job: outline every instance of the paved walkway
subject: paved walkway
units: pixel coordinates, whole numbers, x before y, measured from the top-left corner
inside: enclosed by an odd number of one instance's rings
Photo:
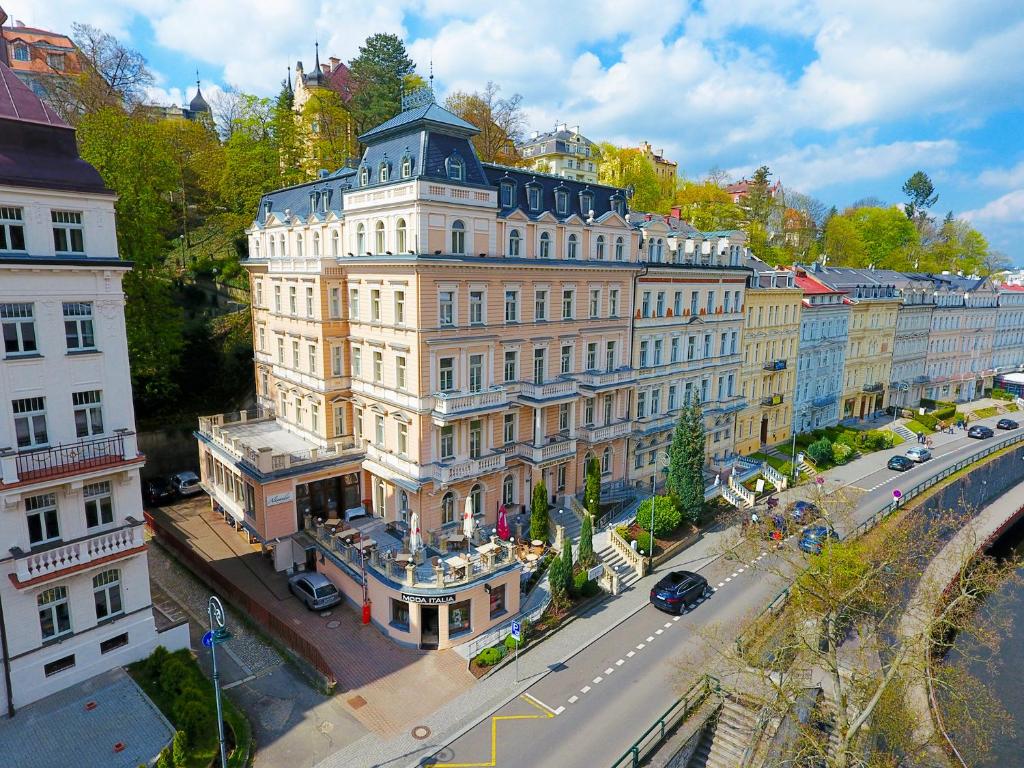
[[[465,660],[452,651],[430,652],[402,648],[383,636],[374,626],[364,626],[352,605],[347,604],[322,614],[310,612],[288,591],[286,575],[274,572],[271,563],[211,510],[206,495],[176,505],[150,510],[158,523],[259,604],[297,628],[307,640],[314,643],[326,659],[338,683],[340,697],[351,714],[370,731],[388,736],[404,731],[472,686],[476,679],[469,673]]]

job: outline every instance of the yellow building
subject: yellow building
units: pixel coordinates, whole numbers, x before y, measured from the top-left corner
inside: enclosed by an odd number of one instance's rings
[[[677,177],[678,169],[678,163],[664,157],[664,149],[653,149],[651,144],[645,141],[638,148],[639,152],[647,159],[651,162],[654,168],[659,184],[672,187]]]
[[[890,380],[897,318],[901,297],[894,283],[887,281],[886,274],[864,269],[825,267],[816,266],[812,276],[831,288],[844,291],[851,309],[842,388],[840,419],[863,419],[887,406],[887,384]]]
[[[741,391],[748,405],[737,417],[735,450],[742,455],[749,455],[767,445],[777,444],[790,438],[791,431],[800,329],[800,315],[803,292],[794,282],[794,272],[774,268],[755,259],[749,259],[746,264],[753,272],[748,281],[742,338],[743,362],[741,377]]]
[[[529,139],[519,147],[522,157],[536,170],[565,178],[596,185],[598,181],[599,164],[596,158],[596,149],[595,144],[581,134],[579,126],[570,127],[565,124],[558,124],[554,131],[542,133],[534,132]]]

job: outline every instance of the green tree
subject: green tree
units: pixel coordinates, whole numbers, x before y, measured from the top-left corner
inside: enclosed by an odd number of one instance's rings
[[[522,96],[516,93],[506,99],[499,96],[500,87],[489,80],[483,91],[470,93],[457,91],[448,96],[444,103],[447,109],[478,128],[481,132],[471,139],[481,161],[512,165],[520,164],[521,158],[516,147],[524,137],[526,121],[522,108]]]
[[[704,500],[704,485],[703,470],[705,462],[706,441],[704,421],[700,401],[696,399],[684,410],[685,432],[681,448],[682,457],[681,480],[675,493],[683,518],[692,523],[698,523],[703,512]]]
[[[601,469],[599,460],[595,457],[587,461],[584,496],[584,505],[591,516],[596,520],[600,515],[601,493]]]
[[[593,533],[592,516],[588,514],[584,514],[581,526],[579,549],[579,562],[582,567],[587,568],[593,567],[597,561],[593,548]]]
[[[673,434],[672,441],[668,449],[668,460],[667,489],[673,495],[681,499],[685,490],[687,463],[687,448],[689,433],[689,408],[684,408],[680,413]]]
[[[304,143],[299,121],[294,113],[294,94],[284,85],[275,100],[272,110],[272,119],[274,144],[278,156],[279,186],[289,186],[300,183],[307,179],[302,164],[304,153]]]
[[[877,268],[904,269],[912,269],[909,256],[919,241],[918,232],[913,223],[906,218],[896,207],[863,207],[849,212],[849,218],[859,233],[864,246],[866,265]]]
[[[573,557],[572,542],[569,536],[564,536],[561,557],[561,567],[560,572],[564,582],[564,589],[571,594],[573,583]]]
[[[720,186],[710,179],[699,182],[682,180],[678,183],[671,199],[672,204],[679,207],[681,218],[697,229],[703,231],[713,231],[739,229],[742,225],[743,213],[739,206],[734,203],[731,196]]]
[[[355,123],[340,94],[328,89],[319,89],[312,94],[303,107],[300,120],[302,140],[306,147],[303,157],[304,177],[313,178],[320,169],[334,170],[345,166],[346,162],[358,154]]]
[[[638,508],[636,518],[637,524],[644,532],[650,532],[652,508],[654,516],[654,537],[663,537],[678,528],[683,520],[682,512],[678,507],[674,498],[667,496],[658,496],[643,500]]]
[[[570,599],[566,585],[571,578],[571,573],[566,575],[562,557],[558,555],[554,555],[548,568],[548,581],[551,594],[552,602],[556,609],[561,609],[565,607]]]
[[[639,211],[657,211],[663,208],[661,187],[653,163],[636,148],[622,148],[606,142],[598,144],[599,179],[601,183],[622,188],[632,187],[633,193],[629,207]]]
[[[189,758],[188,747],[188,738],[186,733],[182,730],[177,730],[174,735],[172,743],[172,758],[175,768],[187,768]]]
[[[378,33],[370,36],[359,49],[359,54],[348,64],[351,74],[353,95],[349,105],[359,134],[395,116],[400,110],[401,95],[406,77],[414,72],[414,63],[408,55],[403,42],[398,36],[388,33]]]
[[[904,211],[907,218],[912,221],[919,227],[929,219],[928,213],[930,208],[937,202],[938,196],[935,192],[934,186],[928,175],[922,171],[916,171],[903,185],[902,190],[908,198],[908,202],[904,205]]]
[[[830,264],[837,266],[854,267],[866,266],[867,260],[865,244],[859,230],[849,218],[843,215],[835,214],[829,217],[824,229],[823,247]]]
[[[539,481],[533,488],[532,496],[530,526],[530,535],[532,540],[548,541],[548,507],[547,490],[543,481]]]

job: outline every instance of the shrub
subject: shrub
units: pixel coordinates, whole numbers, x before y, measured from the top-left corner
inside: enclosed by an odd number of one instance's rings
[[[944,421],[953,417],[956,413],[956,409],[955,405],[947,405],[933,411],[931,415],[939,421]]]
[[[170,747],[165,747],[160,753],[154,768],[175,768]]]
[[[488,647],[483,650],[476,656],[475,660],[479,667],[488,667],[497,664],[503,657],[502,651],[495,647]]]
[[[172,743],[172,756],[173,762],[176,768],[185,768],[188,760],[188,739],[184,730],[177,730],[174,735]]]
[[[926,427],[931,431],[935,431],[939,419],[932,415],[927,413],[925,414],[921,414],[915,417],[916,421]]]
[[[590,567],[596,563],[596,558],[593,548],[593,535],[592,516],[589,514],[585,514],[582,521],[579,545],[579,563],[584,567]]]
[[[637,544],[638,551],[642,551],[646,555],[651,555],[651,542],[649,533],[641,532],[634,537]]]
[[[517,643],[510,633],[505,639],[503,644],[506,650],[506,654],[512,651],[516,647]],[[522,639],[518,642],[518,646],[521,648],[525,646],[527,642],[526,634],[522,634]]]
[[[548,541],[548,520],[547,513],[548,509],[547,490],[543,482],[538,482],[533,490],[531,507],[530,528],[530,535],[532,540]]]
[[[860,443],[863,449],[870,451],[876,451],[891,447],[891,434],[880,430],[870,430],[861,434]]]
[[[187,697],[183,694],[174,702],[174,719],[177,726],[186,733],[187,737],[191,743],[199,743],[216,728],[216,716],[205,698],[200,693],[198,698]],[[186,688],[186,692],[193,689]]]
[[[1004,400],[1013,400],[1015,396],[1001,388],[992,388],[990,396],[995,399]]]
[[[170,700],[175,698],[181,693],[183,685],[191,678],[189,667],[179,658],[174,656],[168,656],[159,672],[159,687]]]
[[[809,445],[807,451],[808,455],[818,464],[822,464],[827,463],[832,460],[832,444],[826,436]]]
[[[600,590],[596,582],[588,579],[586,571],[580,571],[574,577],[574,590],[577,595],[584,598],[593,596]]]
[[[832,461],[837,465],[846,463],[853,451],[848,445],[840,442],[837,442],[832,445]]]
[[[675,530],[682,522],[682,514],[674,500],[666,496],[654,497],[654,533],[656,537],[664,536]],[[651,499],[645,499],[640,505],[636,516],[637,525],[647,532],[651,530]]]

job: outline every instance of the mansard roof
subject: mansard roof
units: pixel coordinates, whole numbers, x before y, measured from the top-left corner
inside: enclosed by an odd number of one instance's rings
[[[531,219],[538,219],[546,213],[563,221],[575,215],[584,220],[589,219],[589,211],[593,209],[595,220],[599,220],[616,210],[612,203],[614,198],[621,200],[624,214],[626,198],[625,191],[619,188],[600,184],[594,184],[530,170],[488,163],[482,165],[490,186],[499,188],[498,215],[504,217],[518,210]],[[557,213],[555,195],[556,190],[564,190],[568,195],[568,205],[564,214]],[[503,181],[513,184],[512,206],[503,205],[500,186]],[[534,210],[530,208],[528,191],[530,187],[541,189],[540,209]],[[592,203],[588,210],[583,210],[582,195],[592,195]]]
[[[287,212],[305,222],[313,214],[324,216],[330,213],[339,214],[343,211],[343,192],[353,187],[356,170],[349,168],[344,168],[308,182],[281,189],[265,194],[261,199],[255,222],[256,227],[263,227],[271,214],[282,220]],[[323,195],[327,196],[327,209],[323,209]]]
[[[367,144],[376,139],[380,139],[398,132],[405,134],[410,132],[433,128],[448,133],[469,137],[480,132],[478,128],[431,101],[429,104],[424,104],[404,111],[387,121],[369,130],[358,137],[361,142]]]

